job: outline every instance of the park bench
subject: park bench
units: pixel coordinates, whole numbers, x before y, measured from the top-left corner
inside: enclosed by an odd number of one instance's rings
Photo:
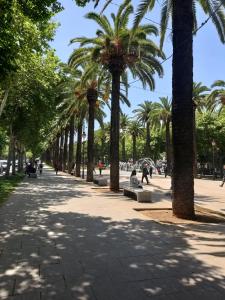
[[[152,202],[151,199],[151,191],[142,189],[140,188],[136,188],[128,186],[123,188],[123,195],[126,196],[133,198],[139,202]]]
[[[93,180],[94,184],[96,184],[100,186],[107,186],[108,185],[107,178],[96,178]]]

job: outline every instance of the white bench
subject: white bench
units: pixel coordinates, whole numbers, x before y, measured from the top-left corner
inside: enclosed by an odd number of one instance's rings
[[[93,181],[94,183],[100,186],[107,186],[108,184],[107,179],[105,178],[95,178]]]
[[[126,196],[134,198],[139,202],[152,202],[151,199],[151,191],[147,190],[144,190],[140,188],[135,188],[128,186],[126,187],[124,187],[123,192],[124,196]]]

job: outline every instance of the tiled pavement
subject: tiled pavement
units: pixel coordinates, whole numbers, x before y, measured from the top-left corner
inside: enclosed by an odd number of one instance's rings
[[[0,208],[0,299],[21,300],[51,299],[70,300],[174,300],[179,299],[184,300],[207,299],[214,300],[225,299],[225,224],[164,225],[150,220],[133,209],[143,207],[162,205],[169,202],[168,196],[159,191],[155,193],[154,204],[140,204],[123,196],[119,193],[115,194],[103,189],[93,189],[92,185],[61,174],[57,176],[49,169],[45,168],[43,176],[36,179],[26,179],[13,194],[8,202]]]

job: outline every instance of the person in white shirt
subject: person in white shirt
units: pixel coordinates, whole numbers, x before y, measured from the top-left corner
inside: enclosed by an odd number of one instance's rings
[[[136,188],[142,188],[142,186],[139,181],[136,174],[136,170],[133,170],[130,177],[130,186]]]

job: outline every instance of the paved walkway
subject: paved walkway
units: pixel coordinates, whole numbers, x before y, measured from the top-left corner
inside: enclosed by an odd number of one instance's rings
[[[164,225],[150,220],[138,212],[134,208],[158,206],[161,202],[168,203],[169,199],[159,188],[153,199],[155,203],[151,204],[140,204],[123,196],[119,193],[115,194],[102,189],[93,188],[92,184],[88,184],[69,176],[60,174],[56,177],[51,170],[45,168],[43,176],[37,179],[26,179],[13,194],[8,202],[0,208],[0,299],[21,300],[51,299],[68,300],[181,300],[196,300],[200,298],[214,300],[225,299],[225,224]]]

